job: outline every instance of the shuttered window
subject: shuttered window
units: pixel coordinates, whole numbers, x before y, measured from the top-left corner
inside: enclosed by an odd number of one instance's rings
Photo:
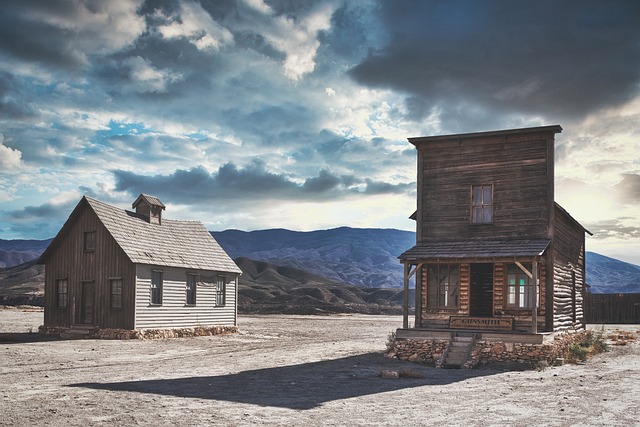
[[[493,187],[490,183],[489,185],[473,185],[471,191],[471,224],[491,224],[493,221]]]
[[[85,232],[84,235],[84,251],[94,251],[96,247],[96,233],[95,231],[91,231],[89,232]]]

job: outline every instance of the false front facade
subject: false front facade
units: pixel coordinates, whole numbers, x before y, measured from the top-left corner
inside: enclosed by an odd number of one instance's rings
[[[584,328],[582,301],[585,283],[585,229],[554,201],[554,136],[562,130],[559,125],[532,128],[417,138],[408,139],[416,147],[418,156],[417,195],[417,211],[412,217],[416,222],[417,244],[402,254],[399,259],[404,265],[405,308],[403,329],[408,330],[408,302],[409,282],[414,276],[416,299],[414,328],[430,330],[465,330],[522,333],[554,332]]]

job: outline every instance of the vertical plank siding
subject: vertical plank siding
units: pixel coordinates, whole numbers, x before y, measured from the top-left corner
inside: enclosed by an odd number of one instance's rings
[[[95,287],[93,302],[94,311],[88,324],[105,328],[133,329],[135,268],[87,204],[74,213],[78,215],[76,221],[70,222],[70,228],[65,238],[59,242],[59,247],[54,251],[45,264],[45,310],[44,323],[46,327],[55,326],[69,327],[80,323],[80,313],[82,301],[82,282],[93,282]],[[122,308],[115,311],[110,309],[110,297],[109,278],[122,278]],[[56,279],[68,279],[68,306],[64,308],[57,308]],[[96,246],[94,251],[84,251],[84,232],[96,231]]]
[[[586,323],[593,324],[640,324],[640,294],[599,294],[585,293],[585,313]]]
[[[165,267],[156,267],[149,265],[138,265],[136,269],[136,306],[135,329],[165,329],[202,326],[237,326],[236,311],[237,277],[233,274],[209,271],[187,270],[179,268]],[[196,304],[192,306],[186,304],[186,287],[187,273],[204,275],[208,276],[221,275],[226,276],[225,306],[216,307],[216,296],[214,287],[198,285],[196,289]],[[150,305],[151,274],[152,270],[159,270],[163,272],[162,305]]]

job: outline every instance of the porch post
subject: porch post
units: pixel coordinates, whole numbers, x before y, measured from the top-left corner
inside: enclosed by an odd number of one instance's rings
[[[532,313],[532,323],[531,332],[535,334],[537,333],[537,311],[538,303],[537,299],[538,277],[538,262],[537,257],[533,259],[532,266],[532,278],[533,286],[531,286],[531,296],[533,304]]]
[[[422,309],[422,285],[421,281],[422,275],[422,262],[416,267],[415,276],[415,302],[414,306],[415,310],[415,315],[414,328],[420,327],[422,321],[421,317]]]
[[[409,303],[409,296],[408,292],[409,292],[408,286],[409,282],[409,273],[410,265],[407,261],[402,265],[404,265],[404,289],[403,312],[403,329],[408,329],[408,325]]]

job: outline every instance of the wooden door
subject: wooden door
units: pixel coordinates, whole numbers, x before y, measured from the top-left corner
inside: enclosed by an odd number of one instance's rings
[[[94,322],[94,308],[95,286],[94,282],[82,282],[82,300],[80,314],[80,323],[84,324],[88,324],[92,325]]]
[[[477,264],[471,264],[470,310],[470,315],[480,317],[493,317],[493,264],[485,263]]]

